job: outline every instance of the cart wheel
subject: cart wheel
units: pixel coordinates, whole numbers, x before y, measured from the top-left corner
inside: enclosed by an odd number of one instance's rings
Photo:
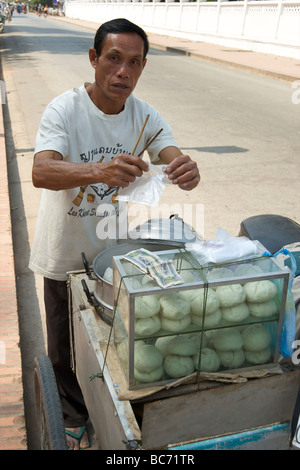
[[[34,362],[34,382],[38,425],[40,438],[41,450],[68,450],[61,406],[56,381],[52,365],[48,356],[38,356]]]

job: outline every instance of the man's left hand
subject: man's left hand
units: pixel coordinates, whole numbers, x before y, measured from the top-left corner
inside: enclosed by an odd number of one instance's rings
[[[182,154],[174,159],[171,163],[169,163],[166,169],[166,174],[173,184],[177,184],[181,189],[186,190],[191,190],[195,188],[199,184],[200,180],[200,176],[198,168],[196,163],[187,155]]]

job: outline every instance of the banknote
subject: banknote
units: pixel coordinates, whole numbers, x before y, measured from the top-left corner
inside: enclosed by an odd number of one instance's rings
[[[149,275],[155,279],[159,286],[164,288],[183,283],[182,279],[175,269],[171,261],[165,261],[158,264],[155,264],[149,267]]]
[[[130,252],[123,256],[123,258],[132,263],[136,265],[139,269],[145,273],[149,272],[148,271],[148,268],[153,265],[161,262],[161,258],[157,255],[143,248],[135,250],[134,250]]]
[[[143,272],[148,274],[154,279],[155,279],[159,286],[164,288],[184,282],[177,272],[173,265],[172,260],[164,260],[154,253],[147,250],[143,248],[129,252],[122,257],[136,266]]]

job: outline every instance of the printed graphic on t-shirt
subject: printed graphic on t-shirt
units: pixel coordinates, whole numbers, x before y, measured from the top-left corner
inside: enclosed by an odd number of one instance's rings
[[[118,191],[118,187],[110,187],[104,183],[99,183],[80,187],[76,196],[73,201],[73,205],[67,213],[69,215],[76,217],[96,216],[97,208],[105,198],[109,198],[110,203],[117,204],[116,198]],[[100,164],[107,155],[111,160],[117,155],[121,153],[130,154],[130,152],[122,148],[122,144],[117,143],[115,147],[101,147],[84,152],[80,154],[80,158],[83,163],[91,163],[96,161]],[[90,203],[92,207],[88,207]]]

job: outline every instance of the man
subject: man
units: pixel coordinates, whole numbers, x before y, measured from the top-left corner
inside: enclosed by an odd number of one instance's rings
[[[32,176],[34,186],[43,188],[40,208],[29,268],[45,277],[45,302],[48,338],[48,354],[53,364],[59,387],[67,433],[80,434],[81,448],[88,446],[86,432],[81,436],[87,415],[79,387],[69,365],[68,310],[66,287],[66,272],[82,268],[80,252],[84,251],[89,259],[93,259],[99,252],[107,247],[105,240],[99,240],[96,234],[96,226],[99,220],[95,209],[102,203],[112,203],[112,196],[116,187],[126,187],[148,170],[148,164],[137,156],[154,135],[163,127],[162,132],[147,150],[152,161],[158,159],[167,166],[166,171],[170,180],[184,190],[191,190],[198,185],[200,178],[197,166],[187,155],[183,155],[174,140],[170,127],[152,106],[134,97],[132,93],[145,66],[149,46],[147,36],[141,28],[124,19],[116,19],[103,24],[96,33],[94,47],[89,50],[90,63],[95,70],[95,82],[67,92],[53,100],[44,113],[37,136]],[[149,117],[135,154],[131,153],[148,113]],[[71,436],[67,435],[70,448],[79,449],[79,443]],[[116,215],[119,208],[114,204]]]

